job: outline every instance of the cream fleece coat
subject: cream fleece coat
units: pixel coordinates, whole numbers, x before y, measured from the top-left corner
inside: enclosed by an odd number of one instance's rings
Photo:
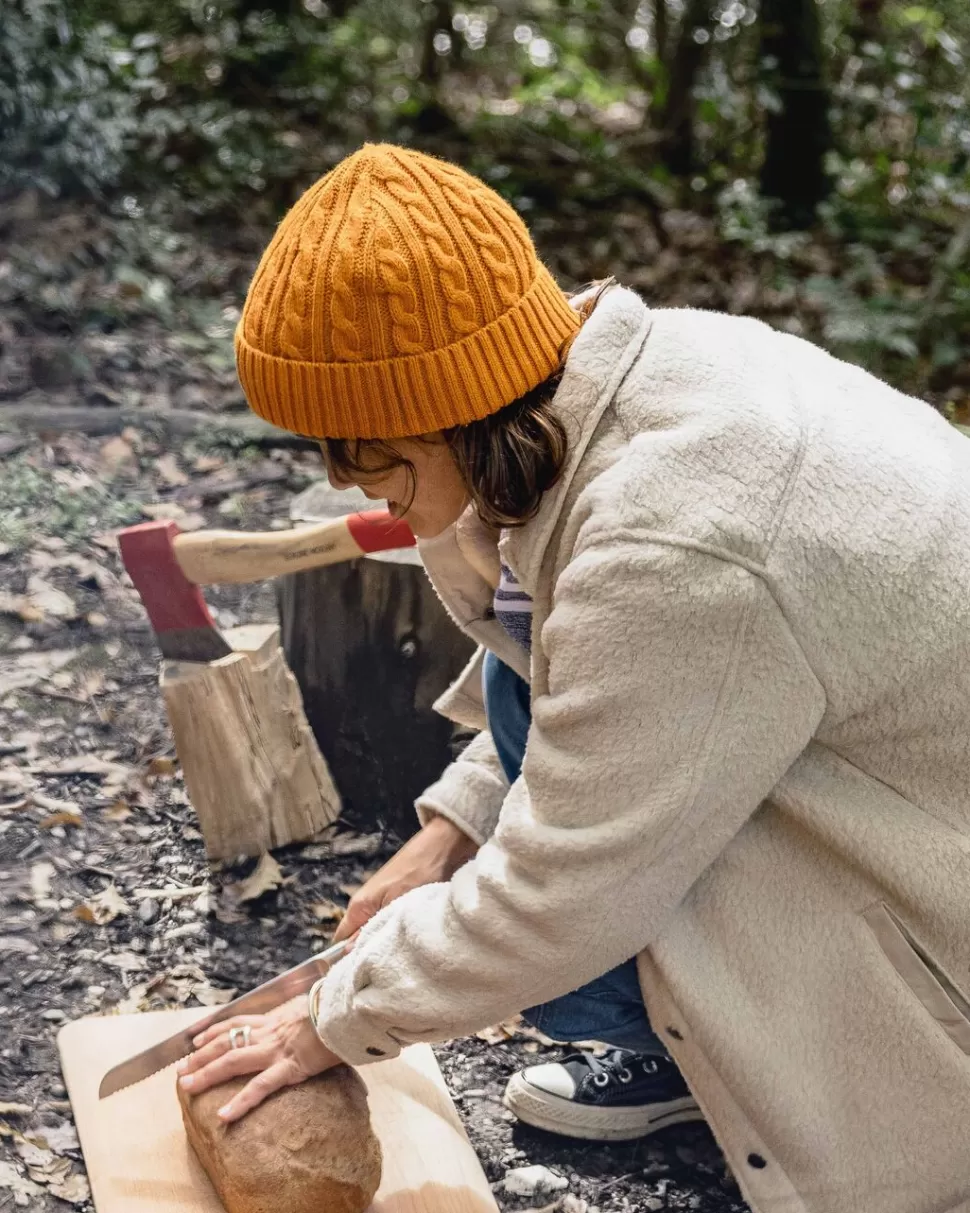
[[[631,291],[612,289],[579,332],[554,402],[572,437],[569,469],[530,524],[503,537],[500,553],[535,601],[532,664],[489,615],[492,588],[462,555],[453,529],[421,548],[428,572],[456,622],[532,680],[533,718],[522,777],[507,789],[485,731],[418,805],[448,816],[484,846],[450,882],[414,890],[380,913],[327,980],[322,1004],[327,1044],[358,1065],[414,1041],[460,1036],[577,987],[637,953],[647,1010],[701,1104],[755,1213],[970,1213],[970,1017],[970,822],[970,443],[928,407],[804,342],[747,319],[683,310],[649,310]],[[482,726],[479,661],[441,705],[455,718]]]

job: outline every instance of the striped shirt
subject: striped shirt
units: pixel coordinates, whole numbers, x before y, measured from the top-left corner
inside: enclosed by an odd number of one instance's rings
[[[531,597],[523,591],[515,575],[503,562],[500,567],[500,581],[495,593],[493,607],[496,619],[501,623],[510,637],[528,651],[531,651],[531,635],[533,604]]]

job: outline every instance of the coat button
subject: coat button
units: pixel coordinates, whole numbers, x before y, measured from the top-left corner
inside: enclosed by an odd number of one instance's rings
[[[366,1053],[371,1056],[380,1057],[386,1056],[385,1052],[375,1047],[366,1047]]]
[[[756,1169],[763,1169],[768,1165],[766,1161],[760,1154],[754,1153],[750,1153],[748,1156],[747,1161],[750,1166]]]
[[[679,1030],[669,1025],[666,1029],[669,1036],[678,1041],[683,1041],[683,1036]]]

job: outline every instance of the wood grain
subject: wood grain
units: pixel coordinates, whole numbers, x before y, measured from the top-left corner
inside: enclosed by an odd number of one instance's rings
[[[164,1038],[204,1015],[204,1007],[193,1010],[83,1019],[67,1025],[57,1036],[62,1066],[74,1112],[97,1213],[223,1213],[222,1207],[185,1139],[171,1068],[100,1102],[96,1094],[103,1073],[125,1057]],[[497,1207],[484,1174],[466,1136],[430,1048],[422,1045],[407,1049],[400,1058],[360,1069],[368,1088],[372,1121],[384,1153],[384,1175],[370,1213],[497,1213]]]
[[[248,532],[225,530],[205,530],[180,534],[174,543],[176,559],[189,580],[200,585],[245,583],[311,568],[324,566],[360,557],[362,552],[347,525],[346,517],[284,531]]]
[[[160,684],[190,798],[195,809],[210,859],[256,854],[310,838],[340,815],[340,798],[307,720],[297,682],[287,666],[275,626],[229,629],[224,635],[234,650],[229,656],[208,663],[167,662],[162,665]]]

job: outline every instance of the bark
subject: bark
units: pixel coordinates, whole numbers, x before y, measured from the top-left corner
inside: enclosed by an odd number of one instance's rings
[[[669,29],[667,5],[667,0],[654,0],[654,27],[653,31],[656,56],[659,62],[663,64],[667,63],[669,35]]]
[[[821,20],[816,0],[763,0],[761,8],[761,59],[763,78],[778,102],[767,115],[765,153],[761,174],[762,195],[777,202],[777,222],[786,227],[803,228],[812,225],[819,204],[828,196],[832,185],[823,162],[833,143],[829,112],[829,98],[824,76]]]

